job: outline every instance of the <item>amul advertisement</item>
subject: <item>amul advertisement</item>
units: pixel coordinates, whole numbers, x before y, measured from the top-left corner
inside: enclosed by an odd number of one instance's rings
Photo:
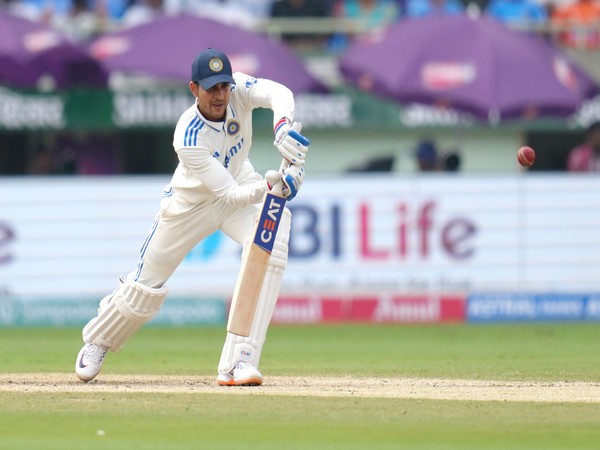
[[[307,180],[298,196],[288,204],[293,214],[288,264],[274,321],[279,323],[365,321],[376,322],[408,322],[526,320],[567,317],[582,320],[598,318],[596,296],[600,291],[600,180],[592,176],[526,173],[507,176],[461,176],[442,174],[405,176],[391,175],[345,176]],[[114,290],[119,277],[136,270],[142,246],[158,212],[163,187],[170,180],[162,176],[145,177],[65,178],[58,177],[0,178],[0,319],[0,324],[45,322],[52,309],[38,307],[42,304],[71,312],[80,319],[88,316],[88,308],[78,316],[72,302],[84,302],[91,312],[101,298]],[[192,323],[201,323],[201,317],[223,320],[241,262],[241,248],[219,231],[191,250],[168,282],[170,293],[164,308],[185,306],[172,314],[171,324],[187,316],[184,308],[195,308]],[[580,298],[583,304],[573,305],[573,298]],[[556,298],[568,298],[568,302],[557,303]]]

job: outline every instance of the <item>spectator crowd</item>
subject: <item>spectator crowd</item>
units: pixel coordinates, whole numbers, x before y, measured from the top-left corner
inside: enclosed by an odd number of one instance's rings
[[[52,25],[76,40],[85,41],[111,30],[138,25],[162,16],[170,16],[184,13],[199,15],[250,29],[257,29],[267,21],[279,18],[334,18],[357,19],[369,30],[375,30],[399,20],[416,19],[433,15],[485,15],[516,28],[527,28],[544,31],[553,30],[553,34],[562,45],[587,49],[600,48],[600,0],[0,0],[0,8],[13,14]],[[316,41],[338,50],[348,36],[322,34],[325,39]],[[281,37],[290,41],[304,39],[307,35],[289,32]]]

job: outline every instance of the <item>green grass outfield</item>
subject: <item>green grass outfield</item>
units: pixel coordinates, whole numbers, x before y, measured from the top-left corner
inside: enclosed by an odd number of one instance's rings
[[[224,336],[224,327],[172,328],[145,327],[117,354],[109,354],[95,390],[93,384],[83,386],[71,375],[81,342],[81,329],[56,329],[0,328],[0,372],[5,380],[25,374],[39,374],[40,381],[15,390],[7,380],[0,384],[0,449],[242,449],[600,449],[600,402],[568,401],[447,400],[377,396],[328,395],[318,391],[303,395],[269,394],[269,377],[297,377],[299,383],[318,377],[340,377],[340,384],[348,377],[390,380],[439,379],[494,380],[504,382],[580,383],[598,390],[600,381],[600,324],[565,324],[386,326],[349,326],[271,327],[261,363],[266,387],[252,388],[221,388],[208,392],[178,390],[155,392],[136,392],[113,380],[146,375],[214,378]],[[61,372],[69,380],[56,392],[44,376]]]

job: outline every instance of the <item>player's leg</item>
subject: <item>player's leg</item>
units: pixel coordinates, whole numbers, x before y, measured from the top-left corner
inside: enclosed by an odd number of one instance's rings
[[[76,372],[81,381],[90,381],[98,374],[108,350],[117,351],[142,325],[151,320],[160,308],[167,294],[167,287],[155,289],[142,285],[129,277],[122,280],[118,288],[111,294],[103,298],[100,303],[97,316],[92,319],[84,328],[82,334],[85,344],[79,352],[76,363]]]
[[[79,353],[76,362],[76,373],[81,380],[88,381],[94,378],[100,371],[108,350],[118,351],[127,340],[156,315],[163,303],[167,294],[167,289],[164,285],[189,251],[201,240],[216,230],[211,220],[206,220],[207,214],[212,214],[209,207],[184,210],[178,207],[176,200],[170,198],[161,205],[161,210],[141,249],[139,262],[136,270],[120,281],[119,285],[115,291],[101,300],[96,317],[92,318],[84,328],[82,334],[85,344]]]
[[[226,338],[218,368],[218,383],[222,385],[261,385],[263,377],[258,369],[261,355],[267,332],[273,313],[281,285],[284,271],[287,265],[291,217],[290,211],[286,208],[283,214],[258,300],[250,334],[247,338],[227,332]],[[239,242],[244,242],[244,252],[249,248],[258,209],[254,209],[254,212],[243,217],[239,217],[228,226],[222,227],[223,231]]]

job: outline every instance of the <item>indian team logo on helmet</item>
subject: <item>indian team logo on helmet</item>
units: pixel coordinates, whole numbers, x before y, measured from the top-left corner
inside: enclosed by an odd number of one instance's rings
[[[231,119],[227,122],[226,127],[226,131],[228,135],[234,136],[239,133],[240,127],[240,123],[235,119]]]
[[[216,57],[213,57],[209,62],[209,68],[214,72],[218,72],[222,71],[224,66],[223,62],[220,58]]]

